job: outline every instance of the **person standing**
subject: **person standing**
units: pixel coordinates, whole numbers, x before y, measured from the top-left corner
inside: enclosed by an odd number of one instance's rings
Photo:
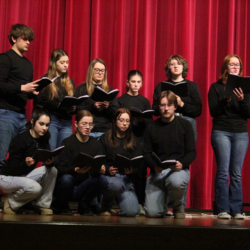
[[[242,214],[242,204],[243,200],[242,195],[242,181],[241,176],[242,168],[249,142],[247,121],[250,117],[250,95],[243,92],[241,88],[235,88],[231,95],[225,95],[225,85],[229,74],[234,74],[239,76],[243,75],[242,61],[238,55],[230,54],[225,57],[221,69],[221,75],[218,81],[212,84],[209,90],[208,97],[210,113],[213,118],[213,125],[211,137],[211,142],[215,155],[217,165],[217,169],[215,181],[215,212],[220,219],[230,219],[231,217],[242,220],[245,218]],[[230,184],[227,182],[230,177]]]
[[[95,126],[92,131],[90,135],[98,140],[101,136],[101,135],[108,131],[111,127],[111,123],[114,116],[115,112],[118,107],[117,98],[109,102],[107,101],[99,102],[95,101],[89,98],[76,108],[79,110],[84,109],[89,111],[93,114]],[[108,85],[107,78],[107,70],[106,63],[102,59],[96,58],[89,65],[87,73],[86,82],[80,85],[76,89],[75,96],[78,97],[89,94],[90,98],[93,93],[95,88],[98,86],[107,92],[111,91],[113,89]]]
[[[2,166],[5,159],[6,158],[11,140],[18,134],[24,132],[26,123],[27,123],[25,106],[26,106],[28,98],[33,98],[39,93],[35,91],[37,86],[36,81],[33,82],[33,68],[32,64],[23,54],[29,50],[30,43],[34,38],[34,33],[31,28],[23,24],[16,24],[12,26],[8,36],[9,41],[12,46],[11,49],[4,53],[0,54],[0,131],[1,135],[0,146],[0,166]]]
[[[59,147],[64,139],[68,137],[72,134],[72,114],[74,114],[76,108],[75,106],[67,107],[61,107],[60,104],[65,96],[74,96],[74,82],[70,79],[68,74],[69,58],[67,54],[64,50],[60,49],[55,49],[51,55],[49,66],[46,76],[51,79],[57,76],[59,77],[44,89],[40,91],[39,95],[35,98],[34,102],[34,106],[39,105],[45,108],[50,112],[51,116],[51,122],[49,130],[51,134],[50,143],[52,150]]]

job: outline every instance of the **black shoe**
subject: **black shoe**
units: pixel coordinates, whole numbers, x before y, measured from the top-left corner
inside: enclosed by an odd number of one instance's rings
[[[72,210],[71,210],[68,208],[63,208],[61,209],[53,207],[50,209],[52,209],[54,214],[63,215],[73,215]]]
[[[82,215],[91,216],[95,215],[94,214],[94,213],[91,208],[90,202],[86,202],[86,200],[82,199],[83,200],[79,201],[78,206],[78,213]]]

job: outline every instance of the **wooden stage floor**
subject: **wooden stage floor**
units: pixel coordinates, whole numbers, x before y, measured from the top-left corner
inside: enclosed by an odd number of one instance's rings
[[[142,217],[128,218],[116,216],[87,216],[75,215],[71,216],[63,215],[44,216],[32,214],[18,215],[9,215],[0,213],[0,249],[80,249],[157,249],[169,248],[177,249],[250,249],[250,216],[246,216],[245,220],[222,220],[212,215],[211,211],[187,211],[186,219],[176,219],[169,217],[158,219]]]

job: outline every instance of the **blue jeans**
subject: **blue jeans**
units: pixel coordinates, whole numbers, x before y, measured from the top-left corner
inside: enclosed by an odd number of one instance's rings
[[[42,166],[43,167],[36,168],[27,175],[25,176],[8,176],[0,175],[0,188],[6,193],[5,195],[8,199],[12,209],[16,210],[32,200],[36,199],[36,205],[43,208],[50,208],[52,197],[53,192],[56,180],[57,173],[57,169],[54,167],[49,168]]]
[[[233,216],[238,213],[241,213],[242,209],[242,204],[243,200],[242,195],[242,182],[241,177],[242,167],[248,146],[249,141],[247,132],[243,133],[232,133],[223,131],[213,130],[212,133],[211,140],[212,146],[214,151],[217,164],[217,170],[215,182],[215,199],[217,211],[219,213],[224,212],[228,212]],[[228,188],[228,177],[230,177],[230,184]]]
[[[166,203],[168,199],[173,208],[174,212],[179,210],[183,204],[183,197],[189,181],[190,177],[190,173],[188,169],[186,169],[176,172],[171,171],[170,169],[166,169],[159,173],[150,174],[147,180],[145,194],[146,192],[145,203],[145,210],[148,217],[163,217],[165,214]]]
[[[191,117],[186,116],[182,116],[183,119],[187,120],[191,123],[193,130],[194,134],[195,142],[197,141],[197,134],[196,123],[196,119]],[[185,193],[183,197],[183,205],[185,209],[186,207],[187,194],[188,188],[188,184],[185,192]]]
[[[106,207],[107,210],[111,208],[114,203],[115,199],[116,197],[120,208],[120,215],[123,216],[132,217],[136,216],[139,212],[140,210],[138,200],[134,191],[133,183],[132,182],[130,177],[126,175],[119,174],[115,174],[117,175],[111,177],[107,176],[108,183],[108,187],[107,189],[104,193],[103,201],[104,209],[104,211]]]
[[[88,135],[93,137],[97,140],[101,139],[100,138],[104,133],[105,132],[92,132]]]
[[[3,164],[3,160],[4,161],[7,155],[11,141],[17,134],[24,132],[26,128],[25,126],[27,122],[26,118],[26,114],[23,114],[8,110],[4,109],[0,109],[0,132],[1,136],[0,143],[0,168]]]
[[[53,207],[57,208],[58,209],[65,209],[69,208],[69,201],[79,201],[83,199],[88,202],[89,202],[101,193],[107,188],[107,180],[105,176],[103,175],[98,175],[94,177],[90,176],[88,179],[81,181],[77,180],[76,178],[69,174],[65,174],[65,175],[60,176],[57,180],[54,192],[53,199]]]
[[[53,150],[61,146],[63,140],[71,135],[72,135],[72,121],[70,120],[65,120],[52,115],[51,118],[51,122],[49,128],[49,132],[50,130],[51,137],[49,141],[51,149],[52,150]]]

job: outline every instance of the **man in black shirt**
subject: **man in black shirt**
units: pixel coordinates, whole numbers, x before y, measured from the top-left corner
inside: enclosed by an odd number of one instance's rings
[[[163,217],[165,214],[165,208],[166,200],[170,199],[170,203],[173,207],[174,217],[180,219],[185,218],[185,214],[182,199],[189,181],[190,175],[189,170],[189,166],[194,159],[196,155],[194,135],[192,127],[189,121],[175,115],[175,111],[177,107],[177,97],[172,91],[162,91],[157,99],[159,107],[160,118],[149,124],[145,132],[144,143],[144,156],[148,165],[151,169],[151,172],[147,180],[146,189],[146,204],[145,209],[148,217]],[[166,160],[176,160],[176,164],[164,169],[156,162],[152,155],[152,151],[156,154],[162,162]]]
[[[23,24],[16,24],[11,27],[8,37],[12,47],[10,50],[4,53],[0,54],[0,131],[1,135],[0,146],[0,167],[7,154],[11,140],[19,133],[23,132],[25,130],[26,120],[25,108],[28,98],[33,98],[37,93],[35,90],[37,86],[36,81],[32,83],[33,77],[33,67],[30,61],[22,55],[29,49],[30,42],[35,37],[32,29]]]

